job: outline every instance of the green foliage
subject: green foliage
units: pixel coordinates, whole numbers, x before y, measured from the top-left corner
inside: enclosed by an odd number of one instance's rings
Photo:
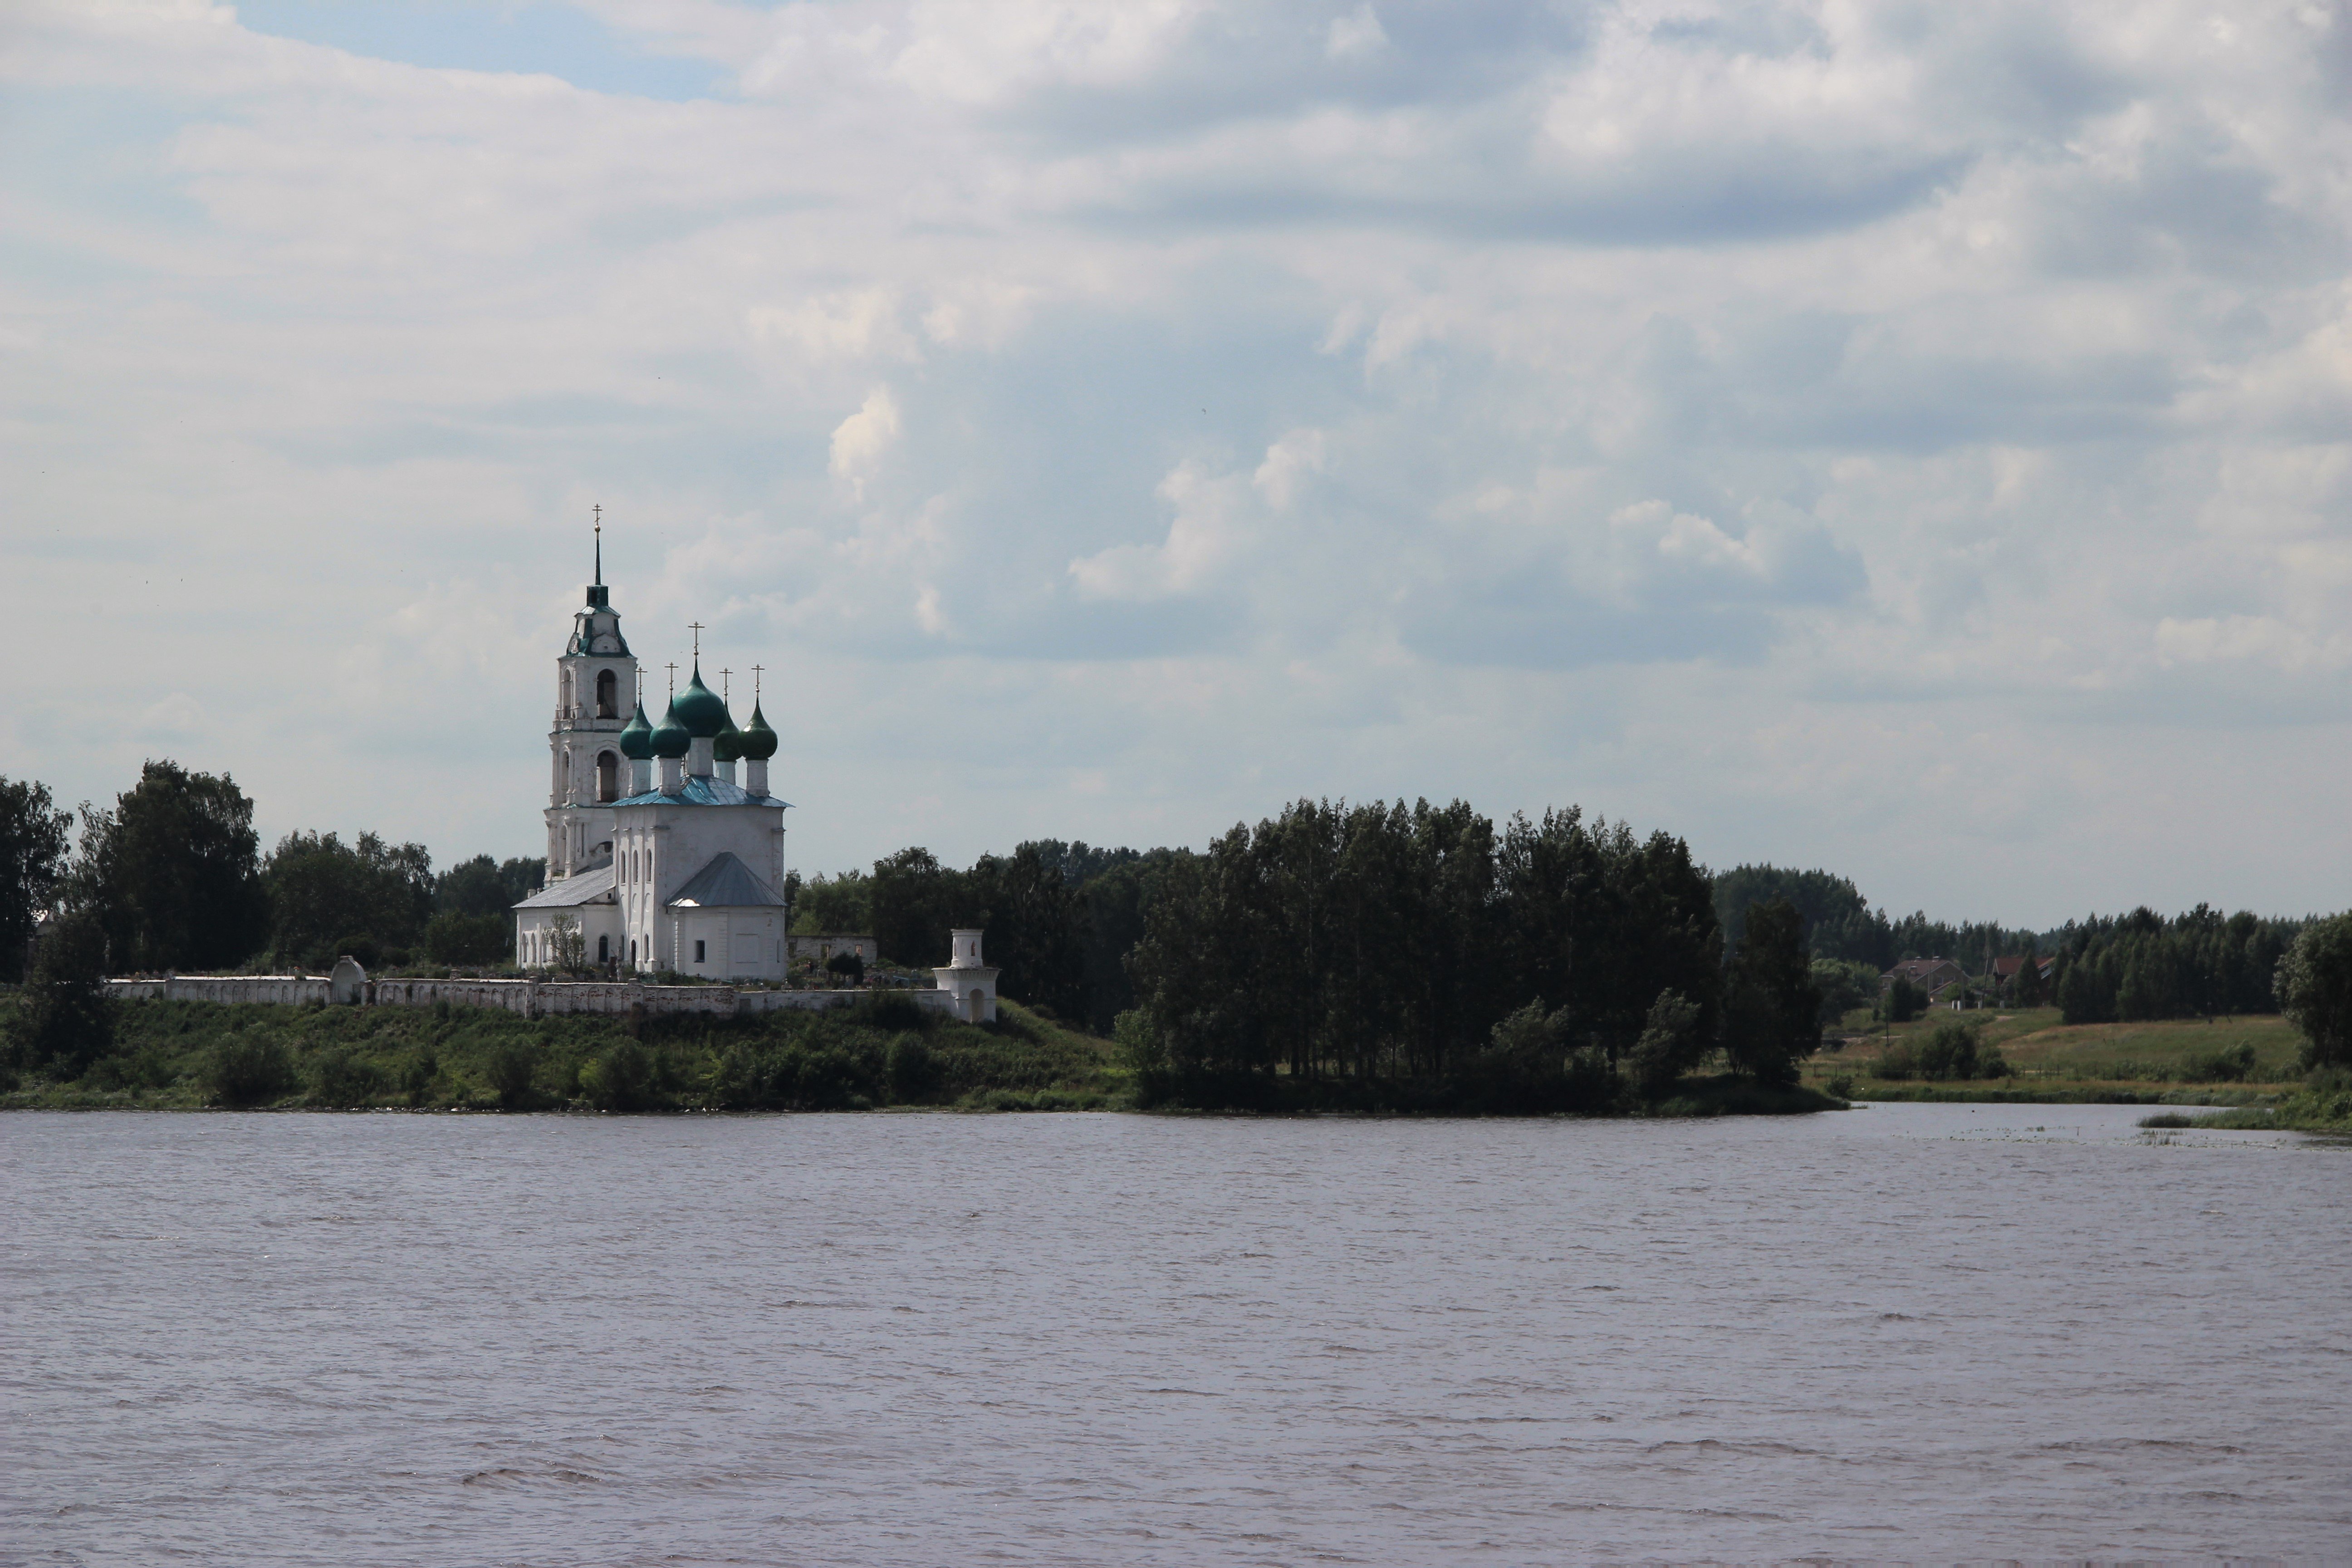
[[[1811,979],[1822,996],[1819,1017],[1824,1026],[1838,1023],[1849,1012],[1874,1001],[1878,988],[1878,973],[1866,963],[1837,959],[1814,958],[1811,964]]]
[[[2245,910],[2227,917],[2203,904],[2170,921],[2144,907],[2120,918],[2072,922],[2057,934],[2055,994],[2064,1022],[2069,1025],[2249,1014],[2268,1011],[2273,1004],[2272,984],[2282,958],[2303,927],[2302,922],[2263,920]]]
[[[110,967],[116,972],[233,968],[261,949],[269,929],[269,896],[260,876],[252,804],[227,775],[194,774],[165,760],[145,763],[139,783],[110,809],[83,808],[81,846],[68,882],[68,902],[94,915],[107,933]]]
[[[912,965],[934,961],[932,955],[943,951],[950,928],[965,922],[967,901],[959,876],[947,870],[928,849],[911,847],[876,863],[868,883],[872,926],[881,955],[887,960]]]
[[[434,915],[425,927],[423,936],[425,953],[436,964],[481,966],[501,963],[512,955],[514,920],[509,913],[467,914],[448,910]]]
[[[277,1036],[257,1030],[226,1033],[213,1047],[205,1077],[215,1100],[229,1107],[248,1107],[270,1102],[289,1092],[296,1079],[292,1061],[286,1046]]]
[[[2306,1071],[2352,1067],[2352,912],[2313,922],[2300,933],[2276,966],[2274,987],[2282,1013],[2306,1037],[2301,1061]]]
[[[1813,982],[1804,942],[1802,918],[1790,902],[1777,900],[1749,907],[1726,988],[1724,1050],[1734,1069],[1766,1083],[1790,1084],[1797,1080],[1797,1064],[1816,1052],[1821,1042],[1822,997]]]
[[[350,1109],[366,1105],[376,1100],[382,1089],[382,1076],[375,1065],[348,1045],[336,1045],[320,1050],[311,1061],[309,1071],[310,1102],[328,1109]]]
[[[1149,1028],[1155,1089],[1192,1103],[1231,1105],[1335,1104],[1431,1107],[1494,1099],[1493,1030],[1538,997],[1555,999],[1574,1022],[1579,1048],[1597,1047],[1604,1063],[1633,1046],[1660,990],[1675,989],[1699,1008],[1701,1033],[1711,1030],[1720,993],[1720,943],[1706,879],[1681,841],[1661,834],[1639,841],[1622,825],[1587,824],[1576,810],[1514,819],[1503,834],[1465,805],[1299,802],[1255,828],[1237,826],[1198,856],[1177,856],[1160,866],[1143,937],[1127,961]]]
[[[2242,1044],[2235,1047],[2222,1047],[2192,1056],[2180,1072],[2181,1081],[2194,1083],[2245,1082],[2253,1076],[2257,1059],[2256,1051],[2251,1044]]]
[[[271,945],[281,961],[321,971],[345,952],[370,967],[389,958],[399,963],[420,940],[432,910],[435,889],[428,851],[416,843],[391,846],[373,833],[362,833],[348,847],[336,835],[296,832],[281,839],[263,868],[273,908]]]
[[[496,1042],[484,1054],[484,1079],[503,1110],[515,1110],[528,1108],[534,1101],[533,1084],[541,1054],[537,1041],[521,1037],[509,1037]]]
[[[114,1045],[116,1005],[104,994],[106,936],[96,918],[78,911],[54,920],[28,979],[25,1026],[26,1063],[62,1079],[78,1079]]]
[[[1898,1045],[1882,1055],[1874,1070],[1878,1079],[1897,1081],[1916,1078],[1935,1081],[1986,1079],[2010,1077],[2010,1068],[1998,1047],[1982,1046],[1976,1027],[1955,1022],[1939,1024],[1926,1038]]]
[[[1745,910],[1751,905],[1782,900],[1796,908],[1803,919],[1810,952],[1816,957],[1861,963],[1875,976],[1906,956],[1959,955],[1967,967],[1981,971],[1997,956],[2017,952],[2035,940],[2032,932],[1979,922],[1947,923],[1919,912],[1895,920],[1871,907],[1852,881],[1826,871],[1787,868],[1768,865],[1741,866],[1714,878],[1715,903],[1728,942],[1736,944],[1742,932]]]
[[[1713,1047],[1701,1032],[1701,1009],[1676,991],[1662,991],[1654,1001],[1631,1053],[1630,1064],[1638,1089],[1645,1099],[1661,1099],[1669,1095],[1680,1076],[1696,1068]]]
[[[538,890],[545,879],[545,858],[511,858],[501,864],[487,855],[481,855],[453,866],[435,879],[432,907],[436,914],[467,918],[498,917],[511,922],[510,908]]]
[[[1920,1016],[1927,1004],[1927,994],[1906,977],[1898,975],[1889,984],[1883,1005],[1888,1020],[1895,1023],[1907,1023]]]
[[[929,1043],[921,1035],[904,1031],[891,1037],[887,1049],[886,1068],[891,1099],[899,1103],[920,1103],[929,1100],[935,1090],[937,1075]]]
[[[653,1109],[657,1102],[652,1058],[644,1047],[635,1040],[623,1039],[607,1047],[593,1060],[581,1075],[582,1090],[590,1104],[600,1110],[627,1112]]]
[[[871,880],[865,873],[851,871],[831,879],[822,873],[797,887],[793,900],[793,931],[803,934],[835,932],[865,932],[874,931]],[[934,947],[944,941],[944,932],[933,942]]]
[[[16,781],[0,774],[0,982],[16,983],[24,980],[26,943],[34,929],[36,912],[50,907],[62,882],[73,813],[56,808],[47,786],[36,781]]]

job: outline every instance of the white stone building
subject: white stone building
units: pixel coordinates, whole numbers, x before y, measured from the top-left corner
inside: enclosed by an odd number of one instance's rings
[[[517,963],[529,969],[557,963],[565,923],[577,932],[583,962],[639,973],[666,971],[710,979],[783,980],[787,965],[786,910],[782,893],[785,803],[768,794],[766,774],[778,741],[756,703],[749,723],[739,730],[721,698],[703,684],[698,665],[658,725],[648,724],[638,689],[638,673],[601,579],[600,568],[558,667],[558,708],[551,742],[554,777],[548,811],[549,866],[545,888],[515,907]],[[635,710],[625,721],[620,715],[622,692]]]

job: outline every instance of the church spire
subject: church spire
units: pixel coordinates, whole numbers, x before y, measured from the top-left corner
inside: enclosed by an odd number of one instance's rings
[[[601,565],[601,502],[591,508],[594,517],[594,585],[603,586]]]

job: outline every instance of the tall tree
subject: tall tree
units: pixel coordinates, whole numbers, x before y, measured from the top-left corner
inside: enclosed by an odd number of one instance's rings
[[[1001,968],[1000,991],[1018,1000],[1045,1005],[1061,1017],[1076,1019],[1086,1002],[1084,958],[1076,924],[1076,897],[1057,865],[1033,841],[1018,846],[1011,858],[982,857],[968,875],[964,917],[987,926],[989,958]]]
[[[2313,922],[2299,935],[2276,969],[2276,993],[2283,1014],[2305,1035],[2303,1066],[2308,1068],[2352,1066],[2352,912]]]
[[[68,880],[68,901],[96,917],[109,942],[109,963],[118,971],[233,967],[258,951],[268,938],[268,898],[260,878],[252,804],[228,776],[192,773],[167,760],[145,763],[139,783],[107,810],[83,807],[81,846]]]
[[[1727,1057],[1736,1069],[1771,1084],[1795,1081],[1798,1063],[1815,1053],[1822,1038],[1821,993],[1812,981],[1801,916],[1790,903],[1779,900],[1748,908],[1742,935],[1727,983],[1723,1037]]]
[[[929,849],[912,847],[875,863],[868,891],[873,932],[881,955],[901,964],[920,965],[933,963],[947,951],[948,931],[967,917],[962,908],[965,880],[961,874],[945,869]]]
[[[113,1002],[103,994],[108,940],[99,921],[90,913],[77,911],[65,915],[47,935],[28,979],[27,1037],[32,1063],[60,1079],[76,1079],[113,1044]]]
[[[0,775],[0,981],[14,983],[23,979],[26,949],[37,911],[47,909],[55,900],[66,866],[72,812],[57,808],[46,785],[37,781],[16,781]]]
[[[420,941],[436,897],[428,851],[420,844],[392,845],[371,832],[346,847],[336,835],[299,832],[289,835],[275,847],[264,869],[273,905],[271,945],[281,960],[320,968],[347,952],[367,965],[413,948]]]

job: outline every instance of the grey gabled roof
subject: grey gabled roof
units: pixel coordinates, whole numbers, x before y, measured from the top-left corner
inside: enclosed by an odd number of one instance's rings
[[[670,907],[684,905],[710,908],[783,907],[786,900],[731,852],[720,852],[668,900]]]
[[[512,906],[516,909],[573,907],[601,901],[612,901],[615,881],[614,866],[609,860],[599,867],[555,882],[548,888]]]

